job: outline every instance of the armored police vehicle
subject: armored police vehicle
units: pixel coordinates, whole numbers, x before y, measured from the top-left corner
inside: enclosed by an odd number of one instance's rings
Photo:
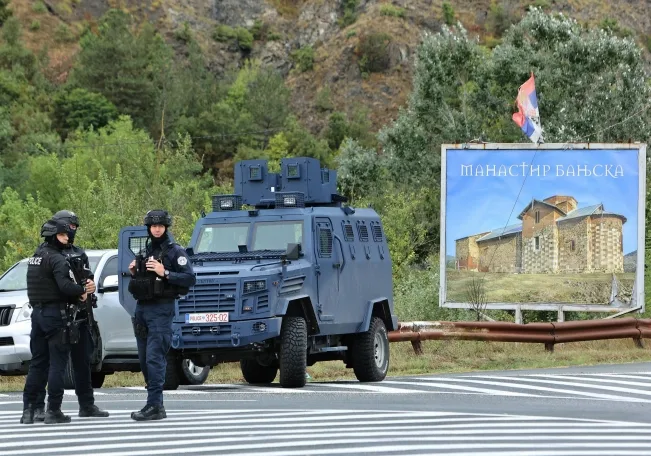
[[[320,361],[341,360],[364,382],[384,380],[389,366],[389,345],[387,332],[397,328],[397,317],[393,314],[392,271],[388,245],[378,214],[372,208],[353,208],[342,204],[346,200],[336,192],[336,171],[321,168],[319,161],[311,158],[282,159],[280,173],[271,173],[265,160],[244,160],[235,165],[235,194],[213,196],[212,211],[198,220],[187,248],[197,279],[195,287],[176,301],[171,355],[172,359],[187,358],[199,366],[213,366],[222,362],[239,362],[246,382],[259,384],[272,383],[280,370],[279,382],[284,388],[305,386],[306,367]],[[121,303],[133,316],[136,303],[127,291],[129,279],[128,265],[143,245],[147,235],[146,227],[122,228],[119,245]]]

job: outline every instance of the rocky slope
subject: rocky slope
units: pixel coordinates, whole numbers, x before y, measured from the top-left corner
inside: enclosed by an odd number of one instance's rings
[[[446,18],[443,1],[436,0],[146,0],[13,0],[11,7],[24,24],[29,45],[36,50],[47,43],[52,60],[51,77],[63,81],[78,47],[75,38],[86,24],[93,23],[109,8],[116,7],[130,12],[137,21],[151,21],[180,53],[184,44],[178,37],[187,29],[198,39],[208,58],[211,70],[220,73],[232,66],[238,66],[248,57],[258,58],[281,71],[293,93],[293,108],[302,120],[315,134],[324,127],[333,109],[346,111],[351,116],[356,109],[369,109],[368,116],[375,130],[395,118],[399,107],[404,105],[410,90],[414,52],[423,33],[439,31]],[[632,35],[642,44],[651,48],[651,17],[648,0],[630,0],[618,2],[575,0],[560,2],[553,0],[522,1],[514,0],[453,1],[454,20],[458,20],[484,43],[494,45],[502,30],[524,13],[527,5],[537,4],[551,11],[562,12],[588,24],[605,24]],[[250,49],[232,35],[246,28],[255,38]]]

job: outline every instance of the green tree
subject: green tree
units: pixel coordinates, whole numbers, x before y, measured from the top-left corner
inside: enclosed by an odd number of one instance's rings
[[[150,23],[146,23],[135,35],[132,31],[133,24],[130,16],[120,10],[110,10],[100,21],[97,35],[87,32],[80,41],[81,49],[70,77],[71,85],[102,94],[115,105],[120,112],[130,115],[138,127],[147,129],[153,133],[158,132],[165,97],[164,92],[169,85],[172,52]]]
[[[1,26],[11,17],[13,13],[11,9],[8,8],[10,1],[11,0],[0,0],[0,26]]]
[[[261,68],[255,73],[255,78],[248,83],[247,91],[243,108],[249,113],[253,127],[257,130],[261,131],[262,149],[266,148],[270,137],[278,130],[282,127],[289,113],[290,97],[290,90],[285,86],[283,78],[274,70],[269,68]]]
[[[61,136],[65,139],[69,132],[78,128],[86,129],[92,126],[95,130],[108,124],[108,122],[117,118],[118,114],[116,107],[101,94],[90,92],[84,89],[78,88],[60,93],[54,98],[54,110],[53,114],[55,127]]]
[[[365,148],[352,138],[346,138],[341,145],[340,152],[336,158],[338,174],[338,183],[341,193],[353,200],[365,195],[372,194],[381,186],[380,183],[385,177],[385,172],[384,157],[378,155],[374,149],[369,148]]]
[[[31,255],[42,240],[40,236],[40,229],[42,225],[52,214],[40,204],[38,196],[34,197],[30,195],[24,200],[14,189],[6,188],[2,194],[2,205],[0,205],[0,224],[4,227],[0,234],[0,245],[2,249],[0,267],[4,271],[15,262],[24,257]]]

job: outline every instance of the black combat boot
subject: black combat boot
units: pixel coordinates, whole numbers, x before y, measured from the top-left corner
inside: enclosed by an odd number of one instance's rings
[[[69,423],[71,420],[70,416],[62,414],[61,409],[53,410],[49,409],[46,411],[44,420],[45,424],[52,424]]]
[[[109,412],[99,409],[95,404],[80,407],[79,414],[80,417],[109,417]]]
[[[34,422],[34,411],[30,403],[24,410],[21,418],[20,421],[21,424],[33,424]]]
[[[43,422],[45,417],[45,411],[43,407],[36,407],[34,411],[34,421],[36,421]]]
[[[148,404],[141,410],[137,412],[132,412],[131,416],[132,420],[141,421],[160,420],[166,418],[166,413],[163,405],[153,406]]]

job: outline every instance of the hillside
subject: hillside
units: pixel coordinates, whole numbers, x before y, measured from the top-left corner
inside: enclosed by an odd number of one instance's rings
[[[453,2],[453,7],[444,8],[444,2],[437,0],[329,0],[144,0],[11,0],[10,7],[24,26],[26,46],[37,51],[46,46],[50,59],[47,77],[54,81],[64,82],[79,46],[78,37],[86,27],[95,28],[97,19],[110,8],[121,8],[139,21],[151,21],[178,53],[185,52],[185,37],[190,33],[196,37],[208,59],[210,70],[220,75],[229,67],[240,67],[247,57],[254,57],[279,70],[292,90],[292,108],[300,119],[315,134],[322,130],[333,111],[346,111],[350,117],[356,113],[367,116],[375,130],[395,118],[399,108],[404,105],[410,91],[414,53],[423,33],[439,31],[444,23],[459,20],[472,35],[489,47],[496,45],[505,28],[522,15],[528,5],[535,4],[549,11],[563,12],[583,23],[611,28],[619,34],[632,36],[641,44],[651,49],[651,17],[646,0],[629,0],[625,2],[537,0],[533,2],[509,0],[498,2],[487,0]]]

